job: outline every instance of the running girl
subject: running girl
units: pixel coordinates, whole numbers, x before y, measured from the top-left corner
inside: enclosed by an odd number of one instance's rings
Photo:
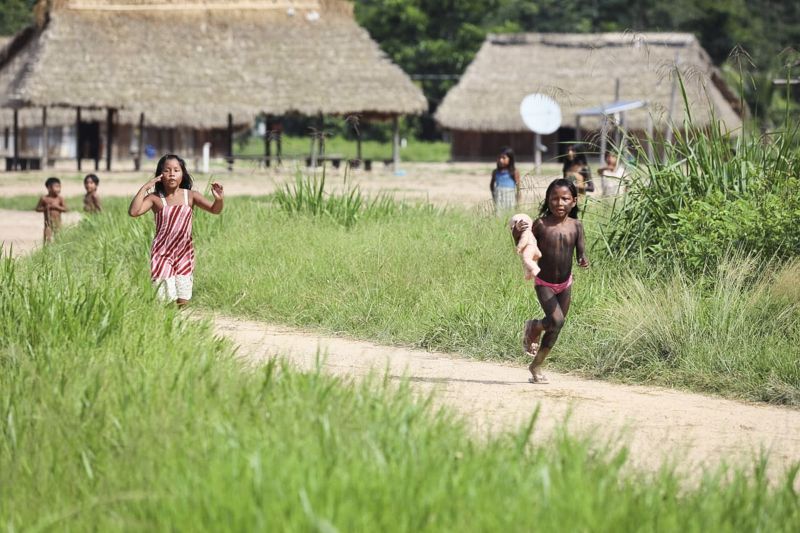
[[[541,270],[534,280],[537,297],[545,314],[544,318],[526,321],[523,340],[524,351],[533,359],[529,367],[531,374],[530,383],[548,383],[541,371],[544,361],[554,345],[563,326],[570,306],[572,278],[572,257],[575,253],[579,267],[587,268],[589,264],[585,254],[585,242],[582,224],[577,218],[577,205],[578,193],[574,184],[565,179],[556,179],[548,186],[540,213],[540,218],[533,222],[532,230],[542,254],[539,264]],[[523,224],[518,230],[524,232],[528,225]]]
[[[138,217],[151,210],[155,213],[156,232],[151,249],[151,278],[158,287],[159,298],[168,301],[176,301],[178,306],[183,306],[191,299],[193,282],[194,254],[192,239],[192,210],[195,205],[213,214],[219,214],[223,209],[223,187],[216,182],[211,184],[211,191],[214,199],[213,203],[196,191],[191,191],[193,181],[186,168],[184,160],[172,153],[162,157],[158,162],[154,178],[145,183],[132,199],[129,209],[129,216]]]

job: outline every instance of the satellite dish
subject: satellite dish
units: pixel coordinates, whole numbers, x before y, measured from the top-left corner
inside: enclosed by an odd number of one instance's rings
[[[522,120],[529,129],[535,133],[545,135],[553,133],[560,127],[562,118],[561,111],[559,106],[554,99],[546,95],[538,93],[526,95],[520,105],[520,112]]]

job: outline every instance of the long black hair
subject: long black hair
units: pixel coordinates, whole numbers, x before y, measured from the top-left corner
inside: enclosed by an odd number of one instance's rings
[[[507,168],[512,179],[514,178],[516,172],[515,165],[515,155],[513,149],[509,147],[503,147],[497,157],[504,155],[508,157],[509,163]],[[499,162],[496,171],[502,170],[499,166]]]
[[[548,200],[553,190],[559,187],[567,187],[570,191],[574,199],[578,199],[578,194],[577,189],[574,183],[566,179],[560,178],[553,181],[548,185],[542,205],[540,209],[540,217],[546,216],[552,214],[549,208]],[[569,217],[577,219],[579,211],[577,201],[575,205],[568,215]]]
[[[179,156],[175,154],[166,154],[159,159],[154,176],[160,176],[163,172],[166,161],[171,160],[177,160],[180,166],[182,173],[182,179],[179,188],[191,190],[193,185],[193,180],[186,167],[185,161]],[[159,181],[155,186],[156,192],[164,194],[163,184]]]

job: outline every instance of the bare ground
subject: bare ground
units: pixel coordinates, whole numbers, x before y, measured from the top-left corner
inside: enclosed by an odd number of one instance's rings
[[[359,379],[371,374],[388,375],[395,379],[407,378],[416,389],[423,393],[433,392],[436,403],[452,408],[470,421],[478,436],[521,427],[539,406],[540,412],[533,439],[547,439],[565,420],[571,432],[590,436],[600,442],[609,439],[629,445],[632,466],[650,471],[658,469],[665,460],[672,460],[688,473],[700,471],[701,466],[714,466],[723,463],[749,465],[762,450],[769,453],[772,477],[800,459],[800,410],[741,402],[655,387],[622,385],[548,372],[549,385],[532,385],[527,382],[527,369],[518,366],[466,359],[457,355],[386,346],[279,326],[221,316],[213,318],[216,331],[240,347],[239,356],[249,364],[262,364],[273,357],[282,357],[301,369],[312,370],[320,362],[324,371],[348,379]]]

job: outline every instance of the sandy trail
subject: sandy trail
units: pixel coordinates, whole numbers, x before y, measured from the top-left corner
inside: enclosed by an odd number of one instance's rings
[[[217,315],[213,320],[217,333],[230,339],[240,347],[239,356],[251,364],[261,364],[273,357],[283,357],[301,369],[314,369],[321,354],[325,372],[356,380],[375,372],[381,376],[386,372],[394,378],[408,377],[413,386],[422,393],[435,392],[435,401],[467,417],[478,435],[518,428],[527,421],[538,405],[541,410],[533,439],[545,438],[561,425],[569,412],[568,426],[571,432],[590,435],[598,439],[620,437],[630,447],[632,467],[656,470],[665,459],[684,460],[680,470],[697,473],[699,466],[712,466],[724,462],[750,465],[760,450],[769,451],[773,477],[800,458],[800,410],[745,403],[655,387],[620,385],[549,372],[550,385],[527,384],[527,369],[502,363],[471,360],[454,355],[387,346]]]
[[[0,209],[0,245],[4,254],[10,252],[15,256],[23,255],[31,252],[43,244],[43,214],[32,211],[17,211]],[[80,214],[76,212],[67,212],[62,215],[62,222],[64,226],[76,223],[80,218]]]

